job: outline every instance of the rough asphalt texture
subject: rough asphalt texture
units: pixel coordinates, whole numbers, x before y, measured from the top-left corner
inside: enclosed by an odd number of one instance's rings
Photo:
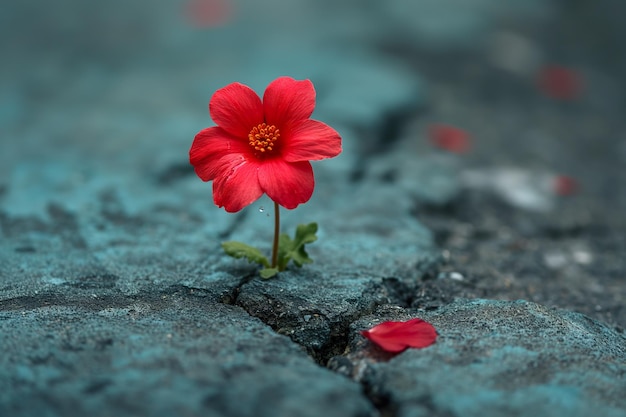
[[[0,31],[0,299],[0,416],[179,416],[256,417],[321,416],[626,416],[626,282],[626,193],[626,124],[624,120],[626,59],[616,52],[626,39],[622,2],[476,0],[296,1],[237,1],[221,27],[193,27],[181,1],[116,0],[96,5],[70,0],[49,3],[34,0],[3,7]],[[291,232],[298,223],[316,221],[320,224],[319,240],[308,248],[314,263],[267,281],[257,279],[255,266],[222,256],[220,242],[235,238],[269,251],[272,229],[271,202],[265,199],[234,215],[212,206],[209,184],[201,183],[186,162],[193,134],[211,123],[205,107],[214,89],[237,80],[260,91],[280,74],[312,79],[319,94],[314,118],[332,124],[344,137],[344,152],[337,158],[315,164],[316,190],[311,202],[283,215],[283,230]],[[420,316],[437,327],[440,339],[431,347],[389,356],[358,333],[385,320],[402,320]],[[537,89],[534,77],[538,68],[556,62],[584,74],[585,94],[575,101],[554,101]],[[429,123],[448,123],[465,129],[472,135],[472,152],[460,156],[433,149],[426,138]],[[561,197],[549,186],[556,175],[572,175],[582,186],[575,196]],[[513,178],[499,188],[484,178]]]

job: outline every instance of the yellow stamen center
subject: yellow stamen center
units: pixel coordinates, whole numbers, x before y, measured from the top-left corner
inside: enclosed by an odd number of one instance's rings
[[[257,151],[261,153],[265,153],[273,150],[275,146],[275,142],[279,139],[280,135],[279,129],[278,129],[273,125],[268,125],[265,123],[261,123],[250,131],[248,136],[250,145]]]

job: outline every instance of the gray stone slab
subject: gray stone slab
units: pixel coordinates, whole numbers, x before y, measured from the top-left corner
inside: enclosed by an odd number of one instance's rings
[[[623,416],[626,409],[626,340],[623,335],[601,323],[577,313],[553,309],[525,301],[459,300],[436,311],[409,311],[388,308],[376,315],[361,319],[351,327],[352,340],[350,345],[352,361],[349,367],[343,361],[344,371],[363,381],[380,406],[401,417],[442,415],[451,416],[589,416]],[[419,350],[410,349],[394,357],[385,355],[356,332],[385,320],[403,320],[417,316],[431,322],[440,334],[435,345]],[[336,368],[341,368],[341,361],[335,361]]]
[[[65,305],[58,299],[33,299],[20,305],[4,303],[0,316],[0,348],[3,353],[0,359],[0,416],[138,416],[255,416],[350,416],[359,417],[372,415],[373,409],[357,384],[317,365],[296,345],[237,307],[211,303],[207,298],[181,288],[167,293],[157,293],[139,298],[113,297],[106,300],[86,300]]]
[[[216,231],[208,229],[202,220],[189,216],[189,212],[181,214],[180,209],[156,209],[150,213],[130,215],[121,207],[108,213],[105,202],[101,212],[96,214],[71,212],[57,205],[49,206],[46,219],[35,216],[14,216],[3,213],[0,217],[2,236],[0,243],[0,301],[49,293],[72,298],[75,294],[114,295],[119,294],[134,295],[176,285],[194,286],[198,282],[211,281],[210,290],[216,300],[236,286],[239,272],[236,267],[229,269],[220,267],[223,261]]]
[[[277,278],[267,281],[254,280],[239,287],[236,303],[280,332],[288,335],[308,349],[322,364],[331,356],[341,353],[345,346],[347,329],[350,322],[381,304],[400,302],[390,287],[399,282],[408,287],[439,260],[439,256],[428,230],[409,216],[413,197],[396,187],[389,187],[373,180],[355,184],[320,184],[319,194],[332,190],[328,195],[316,197],[309,203],[290,212],[283,211],[283,231],[292,235],[296,224],[314,221],[319,223],[319,240],[309,245],[307,250],[314,262],[301,268],[291,266]],[[272,232],[272,216],[253,212],[233,231],[232,238],[250,243],[260,248],[269,256]],[[246,265],[244,260],[232,260],[233,265]],[[256,268],[249,267],[253,274]]]
[[[548,14],[554,2],[474,0],[360,2],[244,0],[227,26],[199,29],[184,22],[182,1],[116,0],[89,6],[75,0],[50,3],[39,1],[16,3],[0,16],[3,58],[0,74],[0,344],[0,415],[67,415],[368,416],[374,411],[358,388],[362,382],[385,415],[478,415],[491,408],[493,415],[615,414],[623,411],[624,339],[612,330],[574,314],[554,311],[529,303],[460,302],[437,311],[418,313],[435,324],[442,335],[435,346],[390,358],[376,351],[356,332],[386,318],[408,318],[404,309],[386,305],[420,305],[419,278],[439,260],[431,233],[415,219],[415,204],[446,205],[458,192],[456,157],[424,152],[425,139],[406,127],[419,110],[435,105],[416,69],[419,49],[482,47],[486,36],[505,22],[535,23]],[[195,132],[211,124],[206,106],[214,90],[234,81],[244,82],[260,92],[280,74],[314,80],[319,100],[314,117],[338,128],[344,139],[344,155],[315,164],[316,190],[311,201],[295,210],[282,212],[283,230],[291,234],[298,223],[319,222],[319,239],[307,249],[315,262],[301,269],[291,268],[270,282],[256,279],[256,267],[222,255],[219,242],[235,238],[269,252],[272,230],[272,203],[265,198],[238,214],[228,214],[212,205],[210,186],[194,177],[186,155]],[[454,92],[448,98],[464,116],[473,114],[465,95]],[[331,369],[356,377],[354,383],[317,366],[330,360]]]

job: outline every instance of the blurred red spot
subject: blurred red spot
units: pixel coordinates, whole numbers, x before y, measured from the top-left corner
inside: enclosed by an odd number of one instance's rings
[[[186,3],[185,10],[185,15],[190,24],[196,27],[201,28],[215,27],[224,25],[231,19],[233,11],[231,2],[228,0],[190,0]]]
[[[387,321],[374,327],[369,330],[361,331],[361,334],[379,346],[385,351],[395,353],[404,351],[407,348],[423,348],[435,343],[437,336],[436,329],[429,323],[419,318],[415,318],[404,322]]]
[[[455,153],[465,153],[469,151],[470,145],[470,139],[468,133],[463,130],[452,126],[441,124],[434,124],[429,127],[429,136],[430,140],[436,147]]]
[[[573,70],[558,66],[546,66],[540,70],[537,81],[539,89],[552,98],[562,100],[573,100],[579,98],[582,93],[584,86],[583,78],[580,74]]]
[[[577,193],[580,187],[577,181],[569,176],[559,175],[554,178],[554,191],[557,195],[564,196],[568,196]]]

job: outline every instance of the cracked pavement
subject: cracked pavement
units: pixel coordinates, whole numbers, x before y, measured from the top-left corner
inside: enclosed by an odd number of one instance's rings
[[[200,27],[186,19],[184,2],[115,1],[87,6],[75,0],[63,0],[52,5],[36,0],[9,5],[1,26],[0,117],[0,416],[308,416],[347,417],[624,415],[626,382],[624,219],[626,173],[618,169],[626,158],[622,61],[595,46],[593,36],[576,30],[584,19],[610,47],[626,35],[609,8],[625,8],[605,0],[605,12],[580,2],[570,8],[557,1],[438,0],[346,1],[238,1],[220,25]],[[255,266],[223,256],[219,242],[236,239],[269,251],[272,229],[269,200],[263,198],[237,215],[213,207],[210,186],[196,178],[186,156],[194,134],[211,123],[206,106],[214,90],[236,80],[260,91],[279,74],[312,79],[318,93],[314,118],[330,124],[342,134],[344,151],[338,158],[314,164],[316,188],[311,202],[281,214],[284,232],[311,220],[320,224],[319,240],[306,248],[315,262],[266,281],[257,278]],[[590,86],[583,101],[558,103],[540,95],[528,70],[511,71],[511,61],[537,65],[538,56],[566,61],[582,69]],[[418,316],[432,322],[440,333],[436,345],[392,356],[373,346],[358,333],[384,320],[402,320]],[[468,175],[496,176],[512,165],[526,177],[520,187],[547,211],[511,202],[509,193],[467,182]],[[471,131],[473,152],[458,156],[431,148],[427,125],[444,121]],[[566,198],[547,191],[532,181],[568,172],[582,183],[582,193]],[[528,45],[536,54],[506,55],[499,49],[503,39]]]

